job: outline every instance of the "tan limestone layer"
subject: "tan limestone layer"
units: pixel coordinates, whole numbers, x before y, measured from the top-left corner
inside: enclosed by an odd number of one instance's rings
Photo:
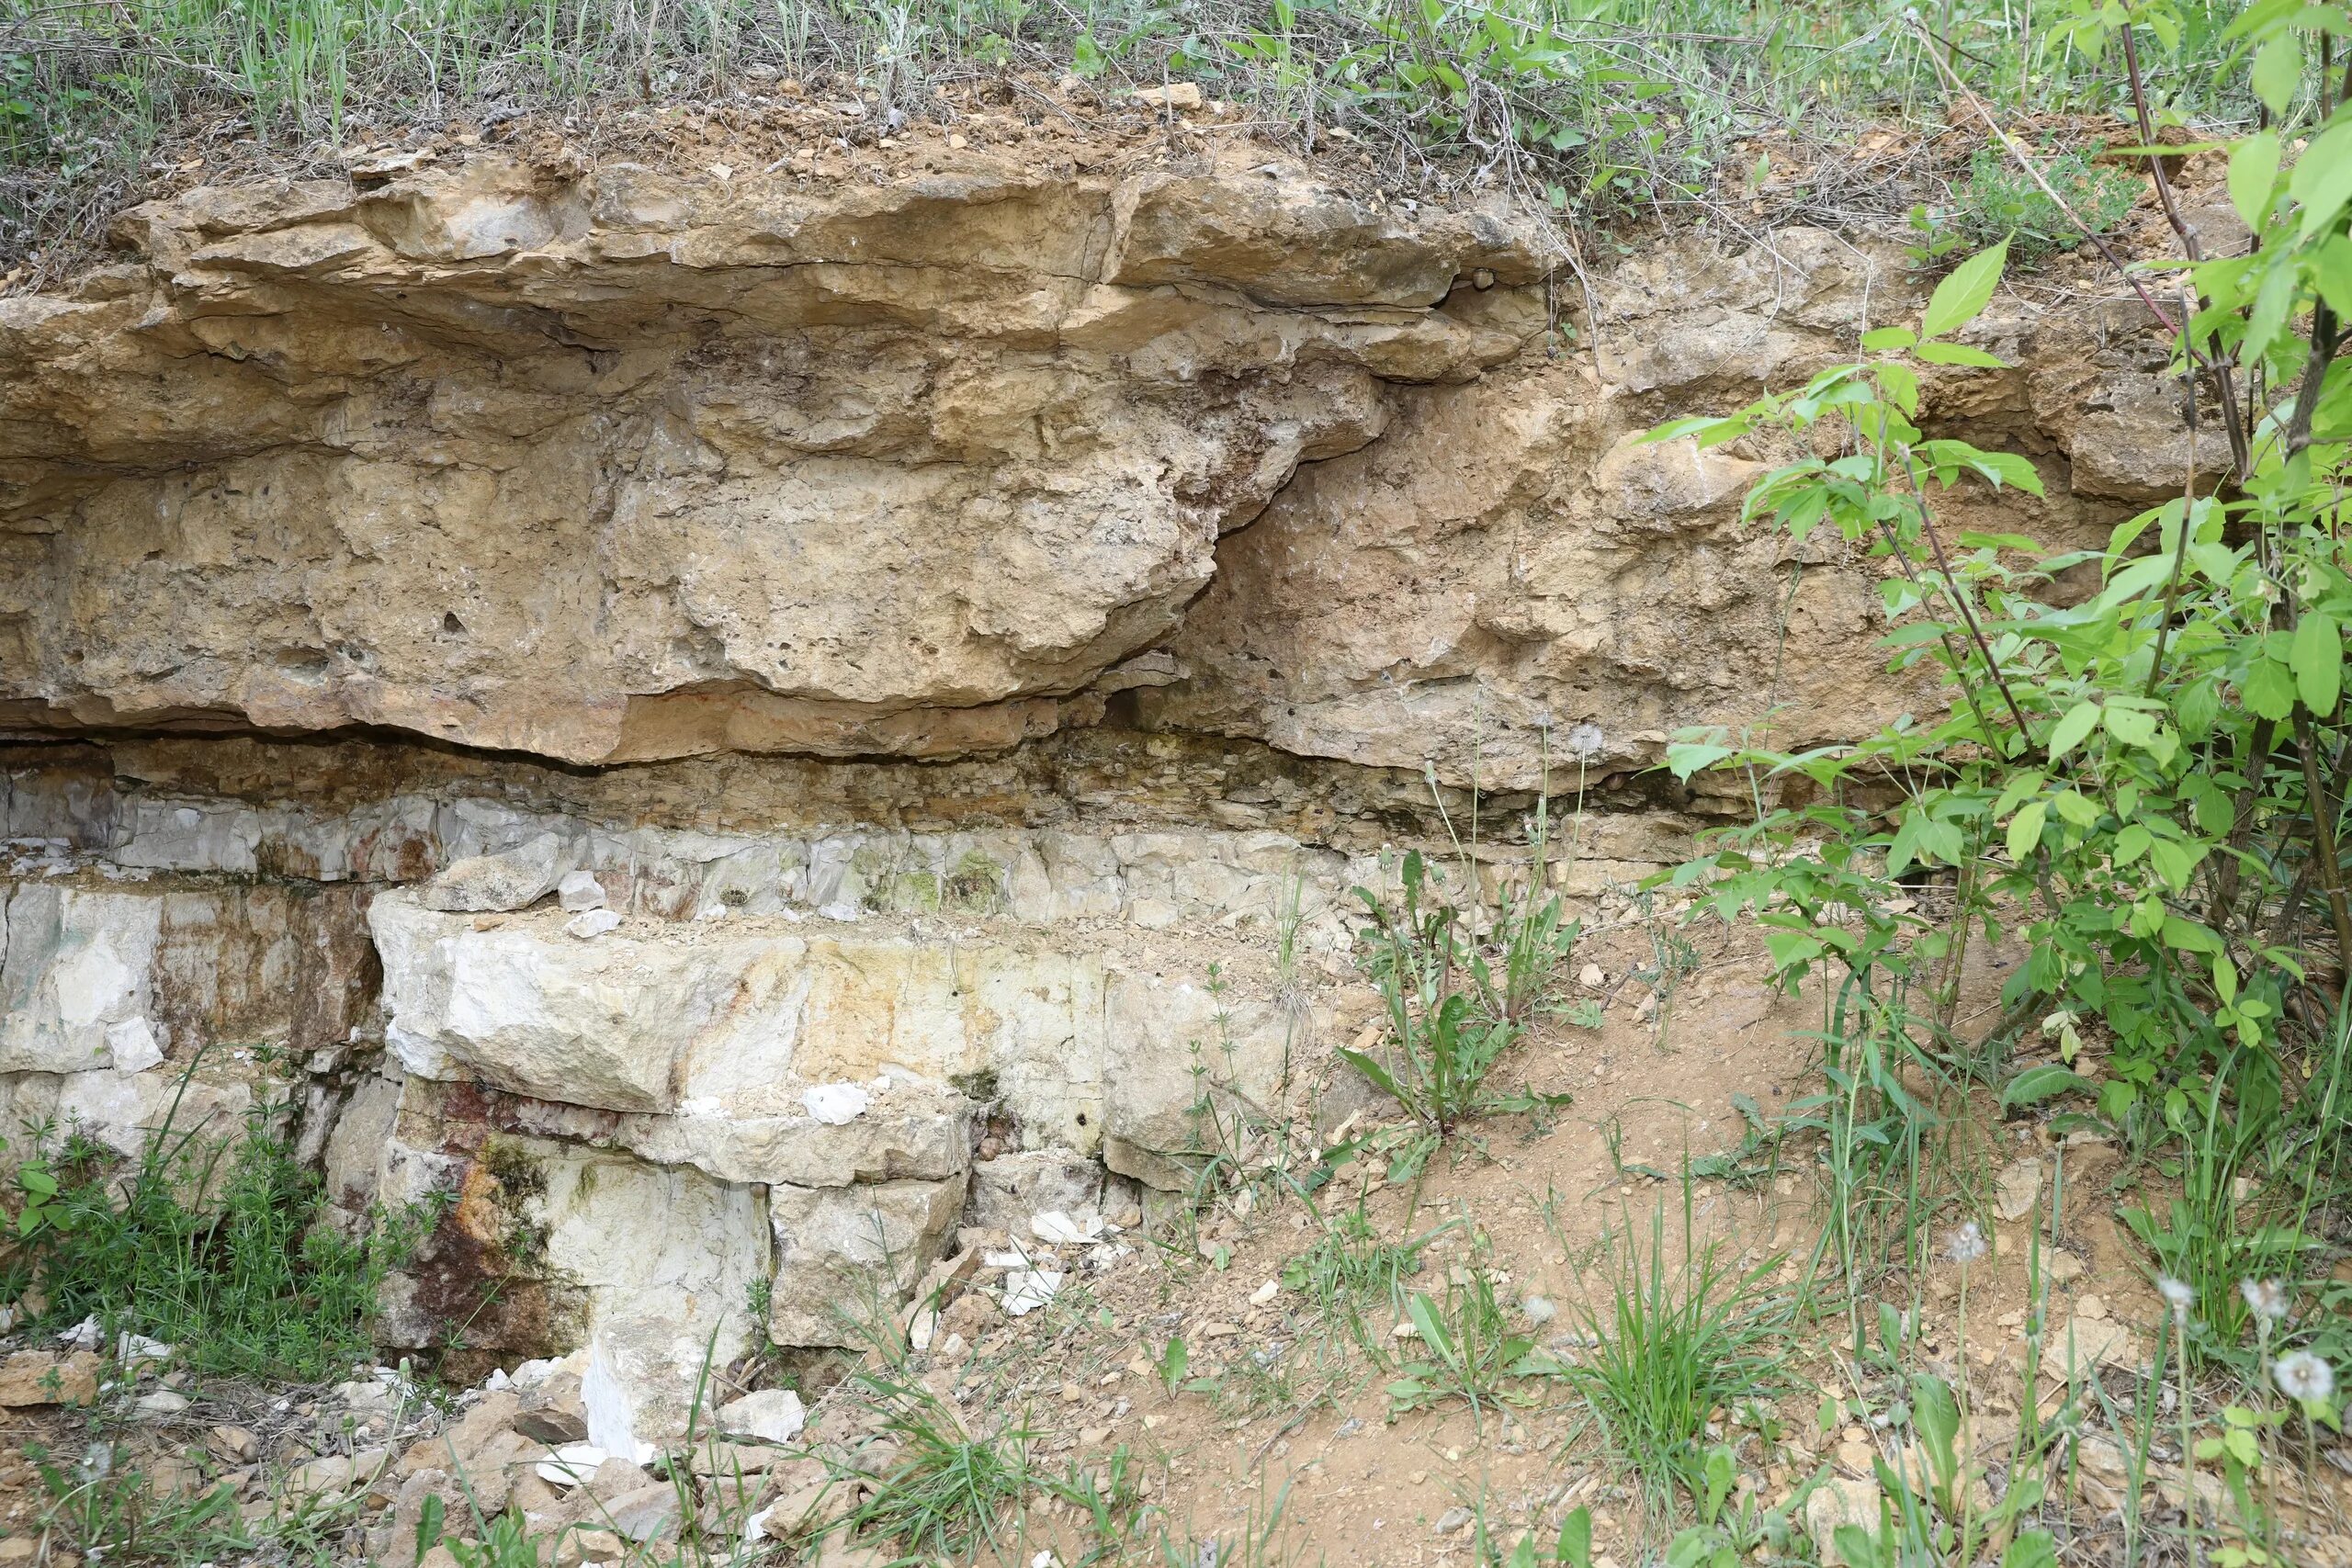
[[[1362,450],[1304,468],[1254,524],[1220,542],[1216,576],[1169,644],[1187,679],[1136,694],[1144,722],[1165,729],[1255,737],[1295,754],[1434,774],[1447,784],[1566,792],[1657,764],[1676,730],[1716,725],[1787,750],[1857,738],[1951,700],[1926,665],[1890,674],[1885,560],[1823,528],[1800,544],[1741,507],[1751,484],[1803,449],[1756,437],[1705,450],[1690,440],[1648,444],[1644,433],[1671,417],[1722,414],[1852,357],[1863,330],[1917,320],[1926,291],[1898,250],[1799,229],[1736,253],[1691,237],[1637,254],[1596,278],[1578,337],[1468,383],[1401,393],[1384,435]],[[1957,553],[1969,531],[2034,536],[2052,551],[2103,543],[2114,524],[2182,483],[2186,453],[2164,348],[2134,305],[2105,299],[2049,309],[2004,294],[1967,334],[2010,367],[1928,372],[1920,417],[1928,432],[2029,457],[2043,479],[2043,497],[1969,481],[1931,497],[1938,535]],[[1836,456],[1843,432],[1823,426],[1817,454]]]
[[[1381,431],[1390,383],[1465,378],[1513,355],[1543,321],[1536,232],[1487,215],[1391,212],[1303,180],[1204,175],[1054,175],[986,164],[878,186],[696,179],[619,164],[583,174],[487,158],[360,190],[330,182],[187,194],[122,220],[138,257],[60,295],[0,300],[0,713],[17,724],[310,731],[366,725],[581,763],[733,750],[927,756],[1005,749],[1066,722],[1065,699],[1163,637],[1211,574],[1218,534],[1251,521],[1298,465],[1357,449]]]

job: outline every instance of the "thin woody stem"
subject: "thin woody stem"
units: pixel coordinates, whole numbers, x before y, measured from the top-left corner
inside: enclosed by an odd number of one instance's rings
[[[1959,613],[1985,665],[1986,672],[1995,684],[2030,749],[2036,743],[2032,729],[2018,705],[1964,594],[1959,591],[1956,576],[1937,534],[1913,457],[1906,447],[1903,452],[1905,471],[1909,479],[1919,507],[1921,529],[1935,557],[1946,594]]]

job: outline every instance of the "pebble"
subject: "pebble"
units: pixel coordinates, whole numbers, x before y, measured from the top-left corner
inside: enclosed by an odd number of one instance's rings
[[[235,1463],[250,1463],[258,1456],[259,1441],[254,1433],[242,1427],[222,1425],[214,1427],[209,1435],[208,1447],[221,1459]]]
[[[1468,1506],[1457,1505],[1442,1514],[1433,1527],[1433,1533],[1441,1536],[1453,1533],[1466,1527],[1475,1516]]]

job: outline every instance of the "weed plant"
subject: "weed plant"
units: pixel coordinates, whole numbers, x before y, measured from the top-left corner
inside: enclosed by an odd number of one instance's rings
[[[1411,1292],[1406,1301],[1406,1320],[1413,1327],[1412,1352],[1387,1386],[1391,1417],[1458,1400],[1468,1405],[1476,1423],[1508,1393],[1514,1382],[1551,1371],[1549,1359],[1536,1359],[1534,1338],[1498,1298],[1487,1269],[1474,1265],[1450,1275],[1442,1293]]]
[[[77,1460],[67,1461],[37,1442],[25,1448],[44,1497],[38,1536],[96,1561],[177,1563],[233,1559],[260,1546],[239,1512],[234,1487],[222,1483],[189,1495],[172,1495],[152,1485],[146,1474],[124,1463],[123,1450],[109,1440],[92,1442]]]
[[[1435,1148],[1474,1118],[1498,1112],[1550,1110],[1568,1102],[1566,1094],[1499,1093],[1487,1080],[1499,1059],[1549,1004],[1580,935],[1580,923],[1566,917],[1562,897],[1546,889],[1550,863],[1549,790],[1539,794],[1527,865],[1490,899],[1483,892],[1476,858],[1478,791],[1471,791],[1471,839],[1465,845],[1455,832],[1431,770],[1428,784],[1457,851],[1453,877],[1413,850],[1401,858],[1395,900],[1362,886],[1355,890],[1368,918],[1358,932],[1358,964],[1380,992],[1388,1028],[1385,1057],[1344,1047],[1336,1054],[1401,1106],[1421,1132],[1392,1158],[1392,1177],[1416,1173]]]
[[[1682,1183],[1679,1245],[1670,1247],[1665,1204],[1652,1210],[1645,1239],[1631,1219],[1607,1237],[1597,1268],[1599,1286],[1563,1304],[1587,1346],[1565,1364],[1561,1374],[1583,1398],[1600,1435],[1615,1458],[1638,1478],[1654,1514],[1666,1518],[1679,1511],[1678,1494],[1696,1502],[1704,1497],[1707,1424],[1714,1413],[1779,1393],[1794,1303],[1770,1287],[1778,1257],[1745,1264],[1717,1237],[1700,1238],[1695,1227],[1692,1185]]]
[[[371,1348],[368,1330],[383,1278],[410,1258],[437,1215],[431,1204],[372,1214],[359,1235],[346,1236],[322,1222],[320,1179],[298,1162],[269,1108],[255,1108],[234,1133],[203,1122],[180,1125],[187,1082],[185,1077],[162,1125],[152,1133],[138,1161],[123,1171],[111,1153],[76,1132],[67,1134],[48,1165],[58,1190],[45,1205],[45,1222],[23,1241],[16,1266],[36,1281],[48,1300],[45,1322],[71,1324],[94,1316],[109,1335],[129,1330],[167,1342],[196,1370],[312,1382],[342,1372]]]
[[[1412,1281],[1424,1268],[1420,1255],[1432,1240],[1461,1223],[1452,1219],[1413,1238],[1393,1242],[1381,1240],[1363,1201],[1327,1217],[1323,1233],[1307,1250],[1288,1260],[1281,1277],[1285,1288],[1303,1293],[1329,1337],[1347,1338],[1371,1353],[1381,1354],[1380,1337],[1386,1331],[1370,1325],[1366,1319],[1394,1321],[1402,1317]]]

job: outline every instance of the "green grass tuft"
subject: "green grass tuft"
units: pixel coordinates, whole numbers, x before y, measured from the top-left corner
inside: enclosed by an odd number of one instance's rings
[[[233,1133],[202,1125],[176,1126],[177,1102],[136,1164],[122,1171],[110,1155],[77,1134],[69,1135],[50,1168],[59,1190],[45,1206],[46,1223],[27,1238],[17,1265],[37,1281],[48,1303],[43,1318],[53,1326],[96,1317],[109,1337],[126,1330],[172,1343],[185,1364],[203,1371],[308,1381],[339,1375],[372,1350],[368,1330],[383,1278],[411,1257],[434,1217],[426,1206],[374,1217],[360,1236],[345,1236],[320,1221],[324,1200],[320,1179],[299,1163],[268,1109],[257,1107]]]

